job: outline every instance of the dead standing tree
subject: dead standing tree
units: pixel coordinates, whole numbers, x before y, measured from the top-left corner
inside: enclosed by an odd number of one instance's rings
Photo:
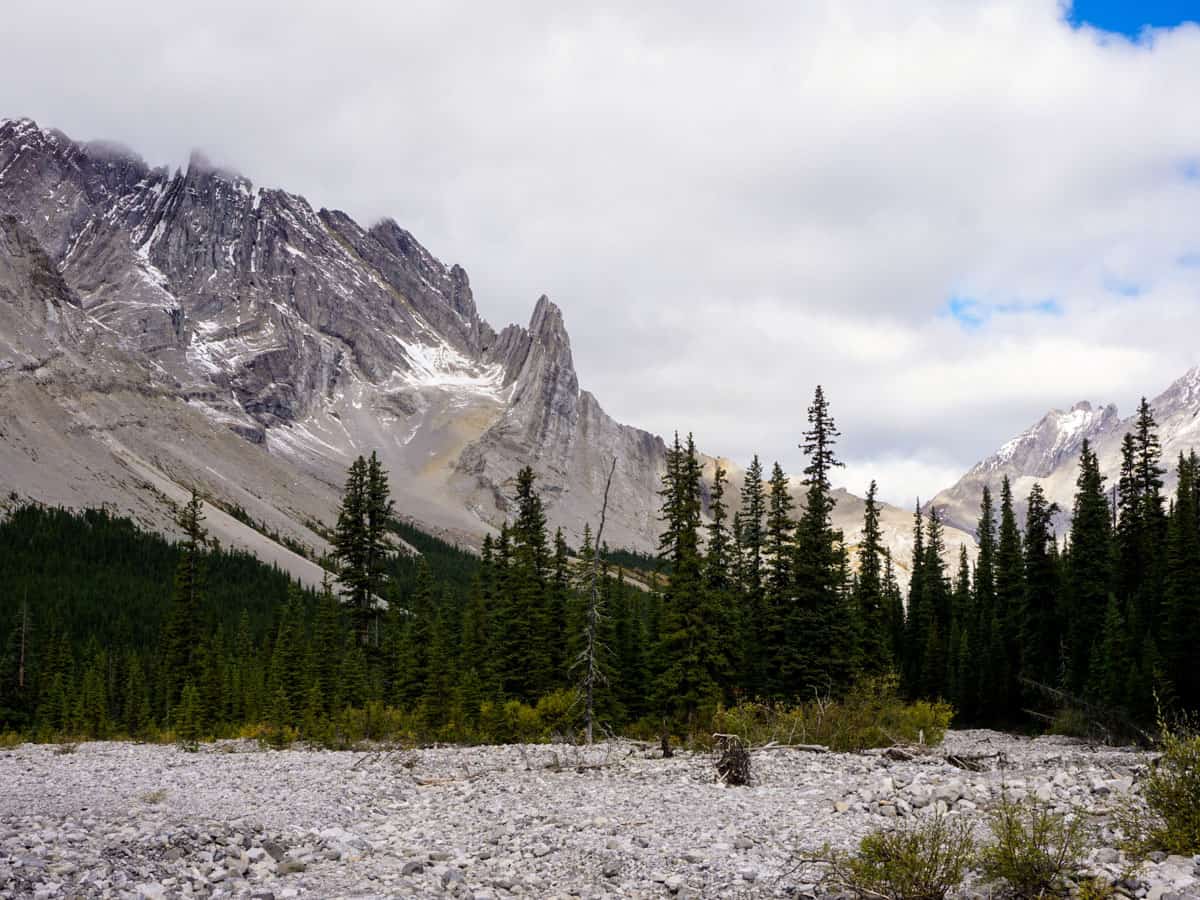
[[[599,626],[604,616],[599,590],[600,560],[603,545],[602,540],[610,488],[617,460],[614,456],[607,476],[598,530],[596,534],[590,568],[588,604],[585,617],[584,636],[584,646],[574,664],[582,669],[580,685],[584,695],[585,737],[587,745],[593,744],[595,693],[597,688],[607,682],[600,663],[600,655],[605,649],[599,639]]]

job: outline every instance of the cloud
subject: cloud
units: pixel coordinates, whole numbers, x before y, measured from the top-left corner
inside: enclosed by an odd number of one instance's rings
[[[115,0],[106,4],[30,3],[6,18],[6,52],[0,59],[0,115],[29,115],[79,138],[106,138],[132,146],[153,163],[182,163],[196,146],[215,162],[367,220],[391,214],[440,256],[468,268],[481,310],[495,324],[527,320],[536,296],[546,291],[563,306],[582,381],[618,419],[658,431],[694,430],[702,447],[743,461],[756,451],[799,472],[805,409],[815,383],[827,386],[843,435],[843,452],[864,474],[875,465],[887,497],[928,492],[930,447],[949,479],[1054,407],[1083,398],[1129,403],[1162,387],[1197,359],[1200,269],[1192,264],[1200,227],[1200,105],[1200,27],[1185,25],[1132,40],[1068,23],[1069,11],[1054,0],[783,3],[603,4],[358,3],[339,10],[314,0],[254,3]],[[947,314],[947,297],[969,300],[980,328]],[[1114,296],[1112,285],[1137,285],[1137,296]],[[1054,309],[1005,308],[1049,299]]]

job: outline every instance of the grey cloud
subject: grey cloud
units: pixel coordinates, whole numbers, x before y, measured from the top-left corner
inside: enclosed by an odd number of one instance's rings
[[[6,52],[0,60],[0,115],[30,115],[77,138],[119,140],[155,164],[181,165],[197,146],[214,162],[367,220],[391,215],[442,257],[469,269],[481,311],[496,324],[526,320],[536,296],[546,291],[563,306],[582,380],[619,419],[660,431],[693,429],[704,447],[742,460],[756,450],[797,470],[806,396],[819,380],[829,387],[856,479],[878,465],[890,500],[932,493],[942,472],[966,467],[1053,406],[1153,394],[1195,360],[1200,269],[1180,266],[1200,234],[1200,183],[1183,177],[1179,164],[1199,154],[1200,29],[1185,26],[1138,45],[1068,28],[1056,0],[784,3],[605,4],[329,3],[118,2],[15,4],[6,14]],[[1007,316],[970,335],[937,313],[955,291],[995,304],[1052,298],[1064,308],[1061,318]],[[1112,295],[1114,281],[1145,287],[1135,300]]]

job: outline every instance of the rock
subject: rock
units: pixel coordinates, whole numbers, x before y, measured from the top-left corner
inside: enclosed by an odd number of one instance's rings
[[[1107,847],[1098,849],[1093,855],[1093,859],[1099,864],[1106,865],[1119,863],[1120,859],[1120,854],[1116,849]]]
[[[755,882],[758,877],[758,873],[756,869],[749,867],[740,867],[737,871],[739,877],[746,882]]]
[[[531,852],[534,857],[539,858],[545,857],[547,855],[551,852],[551,848],[543,843],[537,843],[531,848]]]
[[[401,870],[402,876],[410,876],[416,874],[421,874],[425,868],[425,862],[418,860],[410,860],[403,865]]]
[[[602,875],[606,878],[615,878],[620,874],[621,866],[617,860],[606,860],[602,867]]]
[[[286,850],[282,845],[270,840],[264,840],[262,843],[262,849],[268,854],[277,862],[282,861],[286,855]]]
[[[748,850],[753,848],[754,843],[749,837],[739,836],[734,841],[734,847],[738,850]]]
[[[683,876],[679,875],[673,875],[666,878],[665,883],[667,890],[676,895],[684,887],[686,882]]]
[[[280,875],[284,875],[305,872],[308,866],[303,861],[295,859],[285,859],[278,863],[276,872]]]

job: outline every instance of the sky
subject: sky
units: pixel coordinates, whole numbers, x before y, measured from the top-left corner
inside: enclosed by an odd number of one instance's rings
[[[391,215],[440,258],[468,269],[480,311],[494,325],[525,321],[543,292],[562,306],[581,381],[617,419],[661,433],[694,431],[700,448],[744,464],[754,452],[799,473],[806,410],[814,385],[823,384],[840,428],[843,483],[860,494],[874,477],[884,498],[904,506],[941,488],[1049,410],[1085,399],[1131,408],[1141,394],[1155,395],[1200,359],[1200,32],[1198,4],[963,0],[655,3],[651,2],[482,4],[439,0],[346,3],[131,0],[83,3],[8,4],[0,69],[0,116],[26,115],[77,138],[122,141],[153,164],[182,165],[193,148],[267,186],[281,186],[367,222]]]

